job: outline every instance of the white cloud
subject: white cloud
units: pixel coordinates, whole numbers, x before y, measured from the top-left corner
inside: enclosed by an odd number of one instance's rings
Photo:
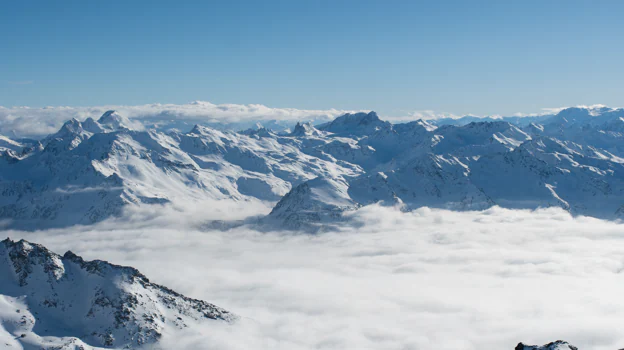
[[[450,113],[441,112],[437,112],[432,110],[425,110],[423,111],[415,111],[409,114],[409,116],[413,119],[428,119],[426,120],[435,119],[441,119],[448,118],[457,119],[463,117],[461,116]]]
[[[610,108],[605,105],[599,104],[592,105],[580,105],[564,107],[543,108],[538,112],[528,113],[518,112],[508,116],[499,114],[485,115],[468,114],[464,115],[459,115],[450,113],[433,111],[434,110],[424,110],[409,112],[405,116],[397,117],[393,117],[390,119],[397,121],[408,121],[418,119],[431,120],[448,118],[457,119],[467,116],[479,118],[488,118],[498,119],[506,117],[533,117],[549,115],[554,115],[565,109],[573,107],[580,108],[584,108],[592,110],[596,110],[602,108]]]
[[[439,112],[432,110],[419,110],[415,111],[411,111],[404,114],[406,115],[391,117],[387,117],[386,119],[392,122],[407,122],[416,120],[420,119],[427,120],[443,119],[446,118],[457,119],[462,117],[462,115],[456,115],[451,113],[443,112]]]
[[[83,120],[89,117],[97,119],[107,110],[116,110],[125,116],[135,119],[140,119],[147,123],[165,123],[169,124],[182,123],[190,123],[189,130],[193,123],[252,123],[266,121],[314,121],[321,122],[330,120],[349,111],[332,109],[326,110],[303,110],[291,108],[273,108],[256,104],[245,105],[227,104],[216,105],[208,102],[198,101],[187,104],[152,104],[132,106],[115,105],[86,107],[69,107],[65,106],[37,108],[27,107],[0,107],[0,134],[9,136],[32,137],[40,137],[57,131],[64,122],[72,118]]]
[[[565,109],[570,108],[581,108],[585,109],[594,110],[605,108],[614,109],[620,109],[618,108],[612,108],[602,104],[595,104],[593,105],[581,105],[561,107],[542,108],[542,110],[538,113],[515,113],[514,116],[535,116],[550,115],[554,115],[560,112]]]
[[[170,212],[133,213],[134,220],[103,223],[95,226],[39,232],[4,232],[14,238],[23,238],[44,244],[60,253],[70,249],[88,259],[98,258],[137,267],[151,279],[190,296],[207,300],[244,316],[244,320],[235,326],[196,326],[175,339],[165,334],[163,346],[180,349],[425,349],[448,350],[511,349],[520,341],[539,344],[558,339],[565,339],[583,349],[615,349],[624,346],[620,323],[624,312],[622,273],[624,269],[624,225],[585,217],[573,218],[561,210],[517,211],[495,208],[480,212],[454,212],[423,208],[408,214],[372,205],[350,215],[350,221],[335,232],[312,235],[282,232],[263,233],[244,227],[223,231],[200,231],[197,211],[192,216],[179,217]],[[209,218],[218,218],[224,213],[236,212],[237,203],[229,207],[208,203],[197,210]]]

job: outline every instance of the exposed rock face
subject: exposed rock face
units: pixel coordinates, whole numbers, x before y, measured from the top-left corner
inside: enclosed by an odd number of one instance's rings
[[[181,329],[193,322],[231,322],[237,319],[235,315],[210,303],[186,297],[165,287],[151,282],[136,269],[111,264],[100,260],[86,261],[70,251],[61,256],[50,251],[43,246],[22,240],[15,243],[8,238],[0,243],[0,295],[11,303],[23,304],[27,310],[22,310],[23,319],[13,327],[13,332],[34,337],[42,336],[63,337],[72,336],[91,346],[122,348],[156,343],[167,328]]]

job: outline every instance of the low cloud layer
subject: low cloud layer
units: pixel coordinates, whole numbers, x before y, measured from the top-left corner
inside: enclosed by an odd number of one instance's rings
[[[226,231],[201,230],[201,222],[150,212],[133,212],[134,220],[102,223],[96,226],[39,232],[4,232],[14,238],[23,238],[43,244],[60,253],[70,249],[88,259],[101,259],[136,267],[154,281],[190,296],[212,302],[243,316],[243,321],[233,326],[214,325],[196,326],[176,336],[165,334],[163,341],[164,348],[241,349],[424,349],[450,350],[511,349],[520,341],[539,344],[562,338],[582,349],[609,350],[624,347],[620,323],[623,315],[624,228],[621,224],[583,217],[575,218],[560,210],[517,211],[494,208],[479,212],[453,212],[423,208],[411,213],[402,213],[389,208],[370,206],[351,214],[350,221],[333,232],[311,235],[290,232],[262,233],[245,226]],[[216,219],[237,211],[236,206],[205,206],[203,218]]]
[[[8,136],[29,137],[40,137],[57,131],[64,122],[72,118],[83,120],[89,117],[97,119],[107,110],[116,110],[125,116],[135,119],[140,119],[148,124],[157,124],[168,123],[174,125],[189,124],[189,130],[193,123],[204,123],[241,124],[268,121],[309,121],[322,122],[330,120],[349,111],[332,109],[326,110],[303,110],[292,108],[273,108],[256,104],[243,105],[231,104],[222,104],[218,105],[202,101],[198,101],[187,104],[153,104],[130,106],[111,105],[107,106],[83,107],[48,107],[42,108],[20,107],[0,107],[0,134]]]
[[[237,130],[251,127],[258,123],[276,129],[290,127],[299,121],[317,124],[329,121],[345,113],[358,111],[351,111],[334,109],[320,110],[304,110],[292,108],[274,108],[256,104],[243,105],[233,104],[213,104],[202,100],[186,104],[151,104],[131,106],[116,105],[85,107],[69,107],[65,106],[37,108],[31,107],[0,107],[0,135],[15,137],[40,138],[57,131],[65,121],[75,118],[81,120],[91,117],[97,119],[108,110],[115,110],[130,118],[139,120],[149,127],[155,127],[163,129],[178,129],[184,131],[190,130],[194,124],[202,124]],[[450,113],[437,112],[432,110],[406,112],[399,116],[382,116],[383,119],[396,123],[407,122],[419,119],[427,120],[448,118],[457,119],[463,116]],[[545,108],[539,113],[517,113],[513,116],[534,116],[548,114],[555,114],[565,108]],[[592,106],[577,106],[589,108],[605,107],[602,104]]]

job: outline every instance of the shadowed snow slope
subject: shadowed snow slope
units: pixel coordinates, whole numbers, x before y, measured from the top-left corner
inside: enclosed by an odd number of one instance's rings
[[[51,252],[42,246],[22,240],[16,242],[6,239],[0,243],[0,313],[13,312],[19,315],[10,320],[2,319],[5,331],[19,337],[18,340],[26,346],[53,347],[40,337],[56,337],[55,343],[83,342],[94,346],[120,348],[140,346],[157,342],[169,328],[181,329],[192,323],[207,320],[233,321],[237,318],[227,311],[206,302],[188,298],[162,286],[152,283],[134,268],[118,266],[104,261],[86,261],[70,251],[61,256]]]

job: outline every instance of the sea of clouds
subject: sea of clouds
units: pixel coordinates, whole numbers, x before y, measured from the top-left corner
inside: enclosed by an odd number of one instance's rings
[[[456,212],[424,208],[408,213],[377,206],[369,206],[351,214],[346,222],[334,231],[312,235],[293,232],[262,232],[246,226],[223,230],[206,229],[205,219],[231,220],[266,212],[268,207],[209,202],[193,208],[140,209],[129,213],[125,219],[105,222],[92,226],[31,232],[5,231],[3,235],[43,244],[59,253],[71,250],[87,259],[103,259],[118,264],[134,266],[154,281],[189,296],[214,303],[242,316],[242,320],[235,325],[207,324],[194,326],[185,331],[164,335],[162,348],[195,349],[423,349],[450,350],[511,349],[519,342],[541,344],[558,339],[566,340],[582,349],[609,350],[624,347],[621,322],[624,310],[624,224],[583,217],[574,218],[559,209],[524,211],[495,208],[477,212]]]

